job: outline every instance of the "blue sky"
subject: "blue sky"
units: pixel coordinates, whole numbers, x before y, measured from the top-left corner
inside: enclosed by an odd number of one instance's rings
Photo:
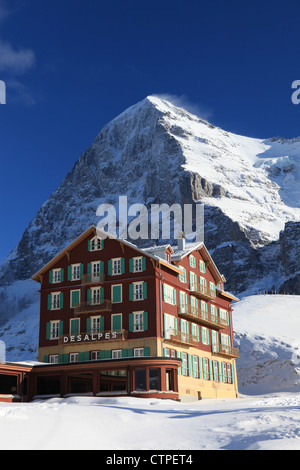
[[[0,209],[1,227],[0,260],[4,258],[18,242],[24,230],[39,208],[57,187],[85,149],[89,146],[104,125],[127,108],[151,94],[168,94],[181,99],[183,103],[211,122],[229,131],[260,138],[279,136],[288,138],[299,136],[300,107],[291,103],[292,82],[300,78],[299,62],[300,42],[300,2],[296,0],[251,1],[149,0],[0,0],[0,77],[7,85],[6,105],[0,105]]]

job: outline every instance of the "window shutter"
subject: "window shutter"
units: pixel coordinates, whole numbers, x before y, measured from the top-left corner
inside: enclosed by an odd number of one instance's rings
[[[202,369],[202,362],[201,357],[198,358],[199,364],[199,377],[201,380],[203,376]]]
[[[163,299],[165,302],[166,292],[165,283],[164,285],[163,283]]]
[[[206,362],[204,357],[203,359],[203,379],[207,380],[205,379],[207,379],[206,366]]]
[[[108,275],[112,275],[112,260],[108,260]]]
[[[111,350],[107,350],[105,356],[107,359],[110,359],[112,355],[111,352]]]
[[[124,274],[125,272],[125,258],[121,258],[121,273]]]
[[[48,310],[51,310],[52,308],[52,295],[50,294],[48,294],[48,304],[47,304],[48,306]]]
[[[64,270],[62,267],[61,272],[61,282],[64,282]]]
[[[82,362],[84,360],[84,356],[83,352],[79,352],[79,362]]]
[[[142,268],[144,272],[146,269],[146,257],[143,257],[142,260]]]
[[[82,354],[84,354],[84,361],[89,361],[89,351],[86,351]]]
[[[91,317],[87,318],[86,323],[86,330],[88,331],[85,331],[89,334],[91,331],[91,318],[89,318]]]
[[[144,331],[148,330],[148,312],[144,312],[143,317],[143,327]]]
[[[72,291],[71,296],[71,308],[74,308],[75,306],[75,304],[79,304],[79,293],[80,295],[79,291]]]
[[[181,373],[181,366],[178,366],[178,375],[182,374]],[[176,352],[177,358],[180,358],[180,353],[177,349]]]
[[[70,266],[68,266],[68,281],[71,281],[72,279],[72,267]]]
[[[63,309],[64,303],[64,295],[62,291],[60,294],[60,309]]]
[[[100,290],[100,302],[101,304],[104,303],[104,287],[101,287]]]
[[[120,314],[116,315],[113,315],[112,320],[112,328],[114,331],[119,330],[121,330],[121,323],[122,315]]]
[[[88,240],[88,250],[90,253],[90,240]]]
[[[105,320],[104,316],[101,316],[100,319],[100,331],[103,332],[105,327]]]
[[[49,273],[49,283],[52,284],[53,282],[53,270],[50,270]]]
[[[133,349],[128,349],[128,357],[133,357]]]
[[[115,302],[121,302],[121,286],[119,285],[115,286],[113,286],[112,291],[112,301]]]
[[[104,274],[104,261],[100,261],[100,273]]]
[[[133,319],[133,313],[130,313],[129,316],[129,331],[132,332],[133,332],[133,322],[134,324]]]
[[[176,293],[176,289],[173,289],[173,302],[175,306],[177,303],[177,301],[176,296],[177,298]]]
[[[196,332],[197,338],[197,342],[200,342],[199,327],[199,325],[196,325]]]
[[[91,289],[88,289],[87,292],[87,299],[88,305],[91,305]]]
[[[192,361],[191,356],[192,355],[188,354],[188,375],[191,376],[192,376]]]
[[[184,366],[184,354],[183,352],[179,353],[181,354],[181,358],[182,362],[181,367],[181,371],[182,375],[185,375]]]
[[[62,337],[63,333],[63,329],[64,323],[65,322],[61,321],[59,323],[59,335],[61,335]]]
[[[143,282],[143,299],[146,300],[147,300],[147,282]]]
[[[87,274],[91,274],[91,267],[92,267],[91,263],[88,263],[87,266]]]
[[[105,352],[106,351],[102,350],[100,352],[100,359],[105,359]]]
[[[82,279],[84,271],[84,265],[82,264],[80,264],[80,279]]]
[[[133,261],[132,257],[129,261],[129,272],[132,273],[133,271]]]
[[[144,356],[150,356],[150,347],[145,347],[144,350]]]
[[[101,250],[104,249],[104,239],[102,238],[101,237],[100,242]]]
[[[226,365],[223,361],[222,364],[222,380],[224,384],[226,380],[226,379],[225,375],[226,377],[225,371]]]
[[[46,325],[46,339],[49,340],[50,340],[50,338],[51,324],[49,321]]]
[[[208,346],[210,343],[209,329],[207,329],[206,331],[207,341]]]
[[[122,357],[127,357],[128,355],[128,350],[127,349],[123,349],[122,352]]]
[[[133,301],[133,284],[130,284],[129,287],[129,300],[132,301]]]
[[[44,360],[43,361],[44,363],[48,363],[48,359],[49,361],[48,356],[44,356]]]
[[[69,361],[69,354],[63,354],[63,361],[64,363],[68,363]]]

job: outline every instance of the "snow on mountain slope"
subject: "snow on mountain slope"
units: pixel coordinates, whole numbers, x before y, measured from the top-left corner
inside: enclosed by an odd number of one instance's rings
[[[233,317],[235,342],[239,350],[239,358],[237,362],[237,368],[239,387],[239,392],[247,394],[255,394],[281,392],[300,392],[300,296],[268,295],[258,295],[246,297],[234,305]]]
[[[285,140],[281,139],[257,139],[236,135],[216,127],[201,119],[175,107],[169,103],[154,97],[149,98],[164,114],[164,119],[169,131],[180,144],[182,148],[185,161],[182,166],[186,170],[200,175],[212,184],[221,186],[220,197],[205,197],[200,200],[209,205],[217,206],[233,220],[237,221],[246,231],[255,244],[258,240],[254,233],[260,233],[259,238],[265,242],[279,239],[279,231],[283,230],[285,222],[291,220],[300,221],[300,139]]]

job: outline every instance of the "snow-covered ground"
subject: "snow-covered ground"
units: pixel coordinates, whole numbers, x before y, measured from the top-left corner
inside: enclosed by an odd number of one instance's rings
[[[206,400],[185,404],[171,401],[131,398],[108,398],[76,397],[65,399],[51,399],[46,402],[37,402],[26,404],[0,404],[0,450],[28,449],[35,450],[150,450],[154,453],[158,450],[268,450],[285,450],[300,449],[300,393],[295,394],[278,394],[269,396],[243,397],[237,400]]]
[[[240,348],[240,358],[238,362],[238,377],[242,394],[239,399],[205,400],[187,403],[149,399],[142,399],[126,397],[118,398],[73,397],[19,404],[0,403],[0,450],[21,449],[44,450],[51,449],[82,450],[86,449],[105,450],[146,450],[150,451],[163,450],[300,450],[300,358],[298,354],[300,346],[300,296],[275,296],[253,296],[245,298],[234,306],[234,319],[236,342]]]

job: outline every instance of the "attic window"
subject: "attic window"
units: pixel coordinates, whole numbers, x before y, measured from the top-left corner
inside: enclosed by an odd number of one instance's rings
[[[102,250],[104,247],[104,240],[99,238],[96,235],[94,238],[88,241],[88,250],[91,251],[95,251]]]

